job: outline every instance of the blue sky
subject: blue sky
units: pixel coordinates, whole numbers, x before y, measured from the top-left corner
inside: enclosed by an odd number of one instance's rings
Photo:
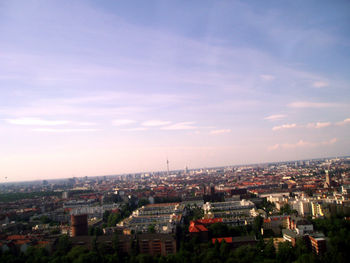
[[[190,168],[289,160],[329,156],[350,155],[350,136],[350,5],[347,1],[245,1],[0,1],[0,153],[1,181],[10,181],[165,170],[168,157],[171,169]]]

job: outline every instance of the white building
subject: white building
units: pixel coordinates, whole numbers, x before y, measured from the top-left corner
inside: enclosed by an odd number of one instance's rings
[[[176,225],[180,223],[182,219],[182,214],[184,209],[184,205],[179,203],[167,203],[165,204],[151,204],[140,208],[134,211],[131,216],[125,219],[118,224],[118,226],[123,227],[127,229],[133,230],[136,232],[148,232],[150,227],[153,227],[157,233],[170,233],[175,232]]]
[[[255,209],[255,207],[254,203],[248,200],[244,200],[238,201],[216,202],[212,203],[208,202],[203,205],[204,215],[205,213],[208,217],[212,217],[216,218],[221,217],[226,218],[239,217],[246,216],[244,217],[249,217],[251,216],[251,212],[254,207]]]

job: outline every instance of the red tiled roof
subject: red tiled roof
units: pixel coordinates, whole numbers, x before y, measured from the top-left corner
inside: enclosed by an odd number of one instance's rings
[[[316,188],[316,185],[310,184],[306,184],[302,186],[305,188]]]
[[[223,219],[221,218],[214,218],[210,219],[199,219],[196,221],[200,224],[204,224],[206,225],[208,224],[212,224],[220,222],[223,222]]]
[[[195,226],[190,226],[189,228],[189,232],[192,233],[197,233],[201,231]]]
[[[217,240],[220,244],[223,240],[227,243],[232,243],[232,237],[225,237],[223,238],[212,238],[212,243],[215,244]]]
[[[209,230],[204,226],[202,225],[197,225],[196,227],[202,232],[205,232]]]
[[[276,217],[270,217],[266,219],[264,219],[264,223],[268,223],[272,221],[277,221],[284,220],[288,218],[288,216],[278,216]]]
[[[190,233],[199,232],[208,232],[208,230],[205,226],[205,224],[201,224],[202,220],[198,220],[194,221],[191,221],[190,224],[189,231]],[[204,222],[208,222],[206,218]],[[216,219],[215,221],[217,221]],[[212,222],[211,220],[210,222]]]
[[[208,230],[205,226],[201,225],[190,225],[189,230],[190,233],[206,232],[208,232]]]
[[[17,240],[26,239],[26,236],[22,235],[11,235],[6,238],[8,240]]]

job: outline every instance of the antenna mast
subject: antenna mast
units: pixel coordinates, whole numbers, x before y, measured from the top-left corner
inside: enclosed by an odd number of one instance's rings
[[[168,157],[166,162],[167,166],[167,176],[169,176],[169,162]]]

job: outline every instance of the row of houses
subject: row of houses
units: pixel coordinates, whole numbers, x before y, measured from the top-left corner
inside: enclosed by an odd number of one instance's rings
[[[29,247],[33,246],[34,247],[40,247],[45,248],[49,251],[52,251],[53,245],[56,239],[54,238],[45,237],[32,235],[10,235],[6,236],[0,236],[0,250],[3,252],[9,251],[16,252],[20,252],[25,253]]]
[[[91,250],[94,242],[98,245],[103,245],[107,247],[114,248],[118,249],[118,253],[125,254],[131,254],[134,248],[137,252],[142,254],[159,255],[165,256],[171,254],[175,254],[177,251],[177,246],[175,236],[170,234],[148,233],[143,234],[127,235],[118,235],[117,237],[114,235],[105,235],[99,236],[92,242],[94,238],[93,236],[78,236],[70,238],[73,246],[83,246]]]
[[[116,225],[127,229],[131,232],[137,233],[142,232],[149,232],[151,228],[153,231],[159,233],[175,233],[176,226],[182,223],[183,215],[185,207],[182,203],[164,203],[160,204],[150,204],[142,207],[136,210],[127,218]]]
[[[320,196],[314,197],[307,197],[302,195],[294,197],[290,197],[284,193],[281,193],[277,195],[271,195],[267,197],[267,200],[275,204],[276,209],[280,210],[286,203],[301,216],[311,216],[314,218],[322,217],[326,216],[335,215],[340,213],[345,214],[350,214],[350,201],[345,199],[344,200],[344,196],[339,197],[338,195],[324,197]]]
[[[232,200],[234,201],[216,202],[208,202],[203,205],[204,215],[205,218],[222,218],[224,223],[237,226],[250,224],[253,222],[254,218],[257,214],[257,211],[255,205],[252,201],[243,199],[238,201]]]

